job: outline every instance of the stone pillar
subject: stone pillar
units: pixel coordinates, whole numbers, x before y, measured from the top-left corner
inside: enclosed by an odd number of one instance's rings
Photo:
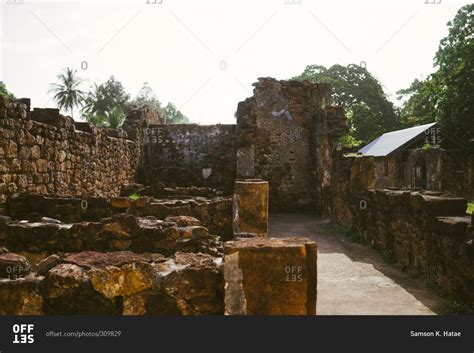
[[[317,285],[317,246],[313,241],[303,238],[267,238],[249,238],[227,242],[225,247],[224,266],[225,294],[225,315],[316,315]]]
[[[267,237],[268,231],[268,211],[269,189],[268,182],[258,179],[235,180],[233,203],[233,232],[235,237],[241,234],[252,234],[258,237]]]

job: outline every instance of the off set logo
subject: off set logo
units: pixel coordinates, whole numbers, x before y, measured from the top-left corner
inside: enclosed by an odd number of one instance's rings
[[[34,328],[34,324],[14,324],[12,329],[14,335],[13,339],[13,343],[28,344],[34,343],[34,336],[33,332]]]

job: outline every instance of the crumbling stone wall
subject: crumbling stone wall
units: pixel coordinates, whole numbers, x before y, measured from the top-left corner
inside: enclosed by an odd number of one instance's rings
[[[466,214],[467,199],[448,196],[440,191],[416,191],[408,189],[378,189],[377,185],[385,181],[380,179],[380,172],[384,173],[380,165],[380,158],[350,154],[346,156],[341,152],[333,165],[332,174],[333,183],[331,190],[331,220],[344,226],[380,251],[404,271],[409,271],[419,276],[421,280],[438,286],[445,293],[459,301],[469,303],[474,300],[473,294],[474,274],[473,267],[474,257],[472,221]],[[435,149],[429,153],[420,149],[406,152],[415,161],[419,156],[428,157],[429,164],[436,166],[437,156],[444,155]],[[441,174],[435,174],[435,178]]]
[[[0,195],[4,204],[6,195],[22,192],[56,195],[88,196],[99,195],[112,196],[120,194],[120,186],[133,181],[141,147],[127,138],[125,130],[100,128],[60,115],[58,109],[35,109],[30,113],[25,105],[1,96],[0,101]]]
[[[203,126],[191,124],[183,125],[151,125],[144,130],[143,154],[139,168],[138,182],[149,185],[161,182],[167,186],[207,186],[231,191],[235,176],[235,153],[234,149],[235,125],[215,125]]]
[[[213,234],[218,234],[224,240],[232,240],[232,198],[223,196],[203,197],[180,196],[176,198],[155,199],[147,196],[134,200],[127,197],[87,197],[83,198],[65,197],[58,198],[43,195],[21,194],[16,194],[9,197],[6,204],[6,215],[15,220],[28,220],[32,222],[40,222],[43,216],[67,223],[98,222],[102,219],[123,213],[141,217],[147,217],[151,216],[164,221],[167,217],[190,216],[194,217]],[[2,238],[0,233],[0,244]]]
[[[270,209],[274,211],[283,210],[289,211],[304,210],[322,210],[321,200],[325,197],[322,193],[329,187],[331,157],[338,140],[346,131],[346,122],[342,110],[326,106],[330,86],[296,81],[280,81],[270,78],[261,78],[255,83],[254,96],[239,103],[236,115],[237,119],[236,141],[237,163],[237,178],[255,178],[270,181]]]
[[[455,150],[448,150],[432,147],[427,149],[421,148],[398,151],[388,156],[376,157],[374,159],[376,173],[375,188],[394,188],[423,189],[433,191],[439,191],[448,192],[454,195],[463,197],[474,198],[474,182],[472,178],[474,165],[473,161],[474,155],[469,155],[467,151]],[[369,156],[364,156],[361,158],[374,158]]]
[[[371,190],[356,197],[350,207],[353,220],[352,226],[362,238],[376,248],[380,250],[402,270],[415,273],[424,281],[436,285],[449,295],[462,302],[469,303],[474,302],[474,254],[473,235],[469,228],[472,219],[465,214],[467,200],[460,198],[451,198],[432,195],[437,193],[425,193],[395,190]]]

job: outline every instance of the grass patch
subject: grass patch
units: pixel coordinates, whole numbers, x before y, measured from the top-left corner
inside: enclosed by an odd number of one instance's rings
[[[473,315],[474,313],[474,303],[468,303],[470,304],[464,303],[462,303],[455,301],[448,303],[446,309],[447,314],[458,315]]]
[[[136,193],[132,193],[129,197],[132,201],[135,201],[141,197],[141,196]]]
[[[467,209],[466,212],[467,214],[471,214],[474,213],[474,200],[470,200],[467,205]]]

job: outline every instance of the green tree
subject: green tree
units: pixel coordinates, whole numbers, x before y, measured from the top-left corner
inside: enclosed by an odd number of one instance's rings
[[[189,123],[189,119],[183,114],[178,110],[174,104],[170,102],[164,108],[158,99],[154,91],[151,87],[148,82],[145,82],[142,87],[138,94],[135,98],[131,103],[135,105],[142,106],[147,106],[157,111],[163,120],[165,124],[172,124]]]
[[[79,106],[84,96],[84,92],[78,88],[82,84],[83,80],[76,75],[76,71],[69,68],[66,68],[64,72],[57,75],[58,83],[52,83],[48,92],[54,94],[53,98],[60,109],[69,110],[71,114],[71,117],[73,117],[73,111],[74,107]]]
[[[177,108],[172,102],[168,103],[164,109],[164,113],[163,117],[166,124],[182,124],[189,123],[189,119],[177,109]]]
[[[5,85],[3,81],[0,81],[0,95],[2,95],[13,99],[16,97],[10,92],[9,92]]]
[[[394,130],[400,127],[400,120],[396,113],[393,105],[387,98],[380,83],[364,68],[358,65],[351,64],[347,66],[334,65],[329,68],[319,65],[308,65],[301,75],[293,78],[299,80],[310,80],[311,82],[330,83],[332,88],[331,95],[332,104],[343,107],[346,111],[349,123],[350,130],[349,134],[350,138],[347,137],[342,140],[355,142],[360,141],[367,142],[377,137],[381,134],[385,132]]]
[[[411,84],[409,88],[397,91],[397,99],[401,100],[405,100],[400,111],[400,118],[402,123],[405,127],[409,127],[433,122],[437,119],[436,114],[436,108],[438,97],[438,91],[435,77],[430,77],[422,81],[415,79]]]
[[[82,104],[82,114],[85,120],[93,124],[112,127],[119,127],[124,118],[124,112],[129,103],[130,96],[125,90],[121,82],[111,76],[105,83],[99,84],[95,83],[84,98]]]
[[[162,106],[156,95],[154,91],[151,87],[148,82],[144,82],[143,85],[138,94],[132,102],[134,104],[140,106],[145,106],[145,105],[152,108],[161,113],[163,110]]]
[[[451,139],[455,140],[466,141],[474,138],[474,4],[469,4],[462,7],[457,13],[453,21],[448,22],[448,36],[442,39],[434,60],[438,70],[434,75],[436,80],[439,97],[437,106],[438,110],[439,121],[446,131],[452,134]]]
[[[121,125],[123,121],[125,116],[123,111],[120,107],[116,106],[111,109],[105,113],[105,119],[106,117],[107,126],[111,128],[117,128]]]

